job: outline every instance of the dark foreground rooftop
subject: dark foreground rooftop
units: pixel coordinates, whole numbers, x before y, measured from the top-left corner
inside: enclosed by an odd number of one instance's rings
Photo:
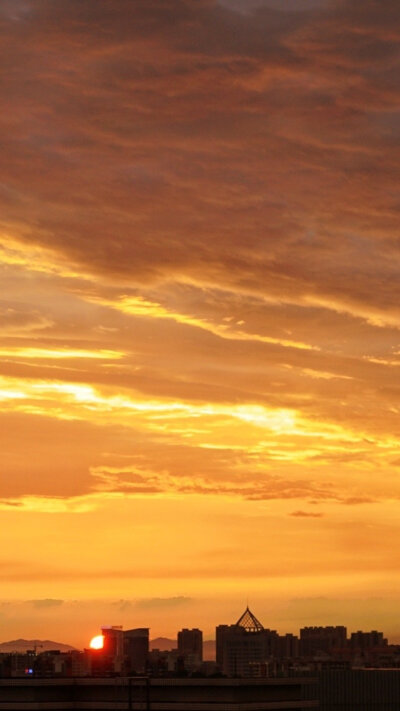
[[[72,679],[0,679],[0,711],[12,709],[18,711],[46,709],[50,711],[73,709],[80,711],[87,709],[95,710],[170,711],[293,711],[303,711],[320,708],[316,697],[314,680],[309,678],[257,679],[153,679],[116,677],[118,678]]]

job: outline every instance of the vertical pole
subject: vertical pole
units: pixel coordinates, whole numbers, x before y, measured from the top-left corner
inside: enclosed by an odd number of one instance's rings
[[[128,677],[128,707],[129,711],[132,711],[132,678],[130,677]]]
[[[146,711],[150,711],[150,677],[147,676],[146,679]]]

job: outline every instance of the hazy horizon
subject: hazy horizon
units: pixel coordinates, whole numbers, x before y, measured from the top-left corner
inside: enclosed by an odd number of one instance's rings
[[[150,627],[150,640],[161,638],[176,639],[177,633],[183,627],[199,627],[203,632],[203,641],[215,641],[215,627],[220,624],[234,624],[247,605],[231,605],[229,614],[223,600],[194,600],[183,596],[179,598],[159,598],[143,600],[99,600],[77,601],[49,599],[0,603],[0,615],[7,605],[7,614],[1,618],[5,623],[2,628],[0,643],[22,638],[47,639],[82,649],[88,646],[92,637],[100,632],[101,626],[122,625],[124,629]],[[388,628],[393,618],[392,610],[387,610],[387,600],[375,598],[376,614],[368,619],[367,614],[372,600],[347,600],[311,599],[294,599],[284,604],[277,600],[260,600],[250,606],[266,629],[273,629],[281,634],[292,633],[298,636],[301,627],[310,626],[345,625],[349,636],[352,632],[377,630],[383,632],[390,644],[400,643],[399,626],[392,625],[393,633]],[[64,616],[69,620],[69,630],[65,631]],[[34,634],[27,636],[26,629],[34,630]],[[13,630],[19,630],[15,637],[10,636]],[[210,606],[214,606],[214,612],[210,615]],[[342,617],[337,610],[339,605],[342,610]]]

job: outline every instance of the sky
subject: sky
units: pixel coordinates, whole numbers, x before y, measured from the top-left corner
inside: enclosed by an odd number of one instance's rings
[[[1,97],[0,252],[0,641],[21,637],[49,638],[83,647],[104,623],[151,627],[151,636],[174,636],[182,626],[199,626],[210,639],[216,624],[235,622],[248,602],[264,625],[284,633],[308,624],[346,624],[349,629],[379,629],[400,642],[400,526],[399,377],[400,355],[399,161],[400,6],[397,0],[3,0],[0,6]]]

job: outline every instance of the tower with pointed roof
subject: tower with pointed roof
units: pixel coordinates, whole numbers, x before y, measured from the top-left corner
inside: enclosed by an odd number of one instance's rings
[[[250,611],[248,604],[244,612],[241,616],[236,623],[236,626],[242,627],[248,632],[259,632],[265,629],[263,626],[251,611]]]
[[[216,629],[216,640],[217,662],[224,674],[231,677],[244,677],[253,676],[257,667],[271,659],[274,655],[279,635],[274,631],[266,629],[247,606],[245,610],[234,625],[219,625]]]

